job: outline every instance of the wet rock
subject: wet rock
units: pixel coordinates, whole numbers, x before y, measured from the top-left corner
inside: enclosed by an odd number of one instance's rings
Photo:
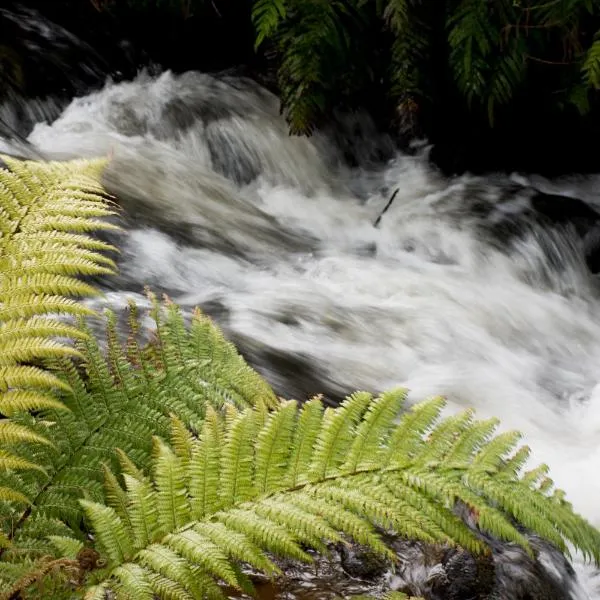
[[[339,547],[341,561],[341,565],[345,573],[356,578],[373,581],[377,578],[383,576],[390,566],[389,562],[385,560],[368,548],[358,545],[349,547],[341,544]]]
[[[536,560],[529,557],[522,549],[511,544],[495,542],[491,555],[477,557],[464,550],[455,548],[441,548],[412,541],[398,540],[392,543],[399,556],[400,563],[395,573],[387,575],[388,584],[390,588],[431,600],[568,600],[575,598],[576,580],[572,567],[560,552],[544,541],[532,536],[530,542],[536,553]]]

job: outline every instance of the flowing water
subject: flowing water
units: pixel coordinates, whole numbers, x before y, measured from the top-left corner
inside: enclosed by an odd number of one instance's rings
[[[532,224],[511,241],[490,233],[490,224],[519,217],[533,187],[584,199],[591,206],[600,206],[600,191],[594,178],[558,182],[502,177],[444,179],[427,164],[426,149],[411,156],[396,153],[385,165],[373,160],[379,147],[389,147],[359,116],[347,124],[357,166],[347,167],[338,146],[326,134],[309,139],[289,137],[275,97],[244,79],[188,73],[177,77],[168,72],[156,77],[141,74],[134,82],[107,85],[102,91],[74,100],[54,123],[39,122],[28,137],[37,153],[50,158],[112,156],[104,181],[126,211],[126,232],[118,241],[123,251],[119,276],[106,283],[108,301],[119,307],[131,295],[143,303],[142,285],[166,291],[183,307],[204,306],[281,393],[298,397],[324,390],[333,400],[354,389],[381,390],[401,384],[410,388],[412,401],[438,393],[448,397],[450,411],[474,406],[479,417],[499,416],[503,428],[519,428],[533,449],[535,460],[548,462],[555,482],[566,490],[576,509],[600,526],[600,303],[596,279],[586,270],[581,244],[567,231],[547,230]],[[583,587],[573,598],[600,598],[600,585],[593,571],[576,563]],[[377,228],[373,224],[396,188],[397,195]]]

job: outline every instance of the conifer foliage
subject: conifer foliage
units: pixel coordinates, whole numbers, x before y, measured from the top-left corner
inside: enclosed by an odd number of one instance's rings
[[[211,321],[197,311],[189,324],[172,302],[150,296],[155,334],[149,344],[140,342],[141,317],[132,303],[126,338],[113,313],[106,312],[106,350],[86,323],[87,310],[70,297],[95,291],[75,276],[110,272],[114,265],[101,253],[110,248],[84,234],[107,225],[98,219],[113,213],[96,179],[103,163],[24,163],[6,158],[11,170],[0,170],[0,265],[0,326],[5,417],[0,422],[0,470],[0,598],[189,600],[224,598],[223,585],[253,594],[248,567],[270,576],[280,575],[278,557],[310,562],[309,548],[326,553],[328,543],[355,541],[394,561],[396,555],[382,542],[381,531],[435,544],[460,546],[474,553],[490,552],[482,533],[519,545],[533,555],[525,533],[537,534],[567,554],[570,544],[599,565],[600,533],[574,512],[561,491],[555,490],[544,466],[524,472],[530,449],[518,446],[518,433],[495,433],[497,421],[475,421],[471,411],[440,419],[444,399],[434,398],[407,409],[403,388],[376,396],[360,391],[336,408],[326,408],[318,397],[301,404],[277,399],[268,384],[249,367]],[[62,312],[76,322],[50,316]]]

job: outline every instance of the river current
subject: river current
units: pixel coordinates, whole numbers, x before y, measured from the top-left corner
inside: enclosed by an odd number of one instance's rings
[[[488,233],[490,222],[518,218],[533,189],[581,198],[590,206],[600,207],[600,190],[596,177],[550,181],[534,176],[442,177],[428,164],[426,147],[410,155],[394,152],[383,162],[374,158],[389,151],[389,141],[374,132],[366,119],[357,115],[345,121],[354,161],[351,168],[333,138],[322,133],[309,139],[289,136],[275,96],[245,79],[189,73],[177,76],[167,72],[157,76],[142,74],[134,81],[107,85],[100,91],[74,100],[52,123],[43,121],[43,105],[29,111],[38,119],[24,149],[6,141],[4,150],[49,158],[111,156],[104,182],[125,210],[124,233],[116,240],[122,250],[119,276],[103,283],[107,294],[101,302],[123,307],[130,296],[144,304],[143,285],[166,292],[186,309],[199,305],[212,314],[253,364],[264,373],[281,394],[300,398],[323,390],[334,401],[355,388],[379,391],[400,384],[409,387],[411,401],[440,393],[449,399],[448,412],[474,406],[479,417],[499,416],[503,427],[522,430],[536,462],[547,461],[556,484],[566,490],[576,509],[600,527],[600,297],[595,276],[586,269],[579,243],[568,231],[548,230],[533,224],[511,240]],[[578,598],[600,598],[600,577],[575,561],[582,585]],[[375,226],[393,192],[394,200]]]

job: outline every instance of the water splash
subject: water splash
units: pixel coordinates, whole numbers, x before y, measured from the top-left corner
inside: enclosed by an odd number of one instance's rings
[[[144,75],[133,82],[107,86],[103,91],[75,100],[53,124],[38,123],[28,140],[47,157],[113,155],[105,180],[127,212],[120,277],[112,280],[109,300],[118,303],[147,284],[171,293],[182,306],[217,306],[220,323],[243,350],[288,396],[323,389],[335,396],[356,388],[379,390],[401,383],[411,388],[413,399],[440,393],[450,398],[449,411],[474,406],[480,417],[499,416],[503,427],[523,430],[537,460],[549,462],[556,483],[567,490],[574,507],[600,526],[600,371],[600,314],[596,281],[585,267],[582,246],[569,227],[549,230],[531,222],[515,236],[496,224],[516,224],[530,202],[531,188],[505,177],[443,179],[427,165],[424,155],[395,157],[385,168],[344,168],[338,148],[323,135],[310,140],[288,137],[275,97],[248,81],[189,73],[178,77],[166,72],[157,79]],[[588,181],[547,182],[537,179],[535,186],[582,198],[591,206],[600,206],[600,197]],[[593,573],[581,570],[590,597],[600,597]],[[399,193],[377,229],[372,225],[395,188]]]

